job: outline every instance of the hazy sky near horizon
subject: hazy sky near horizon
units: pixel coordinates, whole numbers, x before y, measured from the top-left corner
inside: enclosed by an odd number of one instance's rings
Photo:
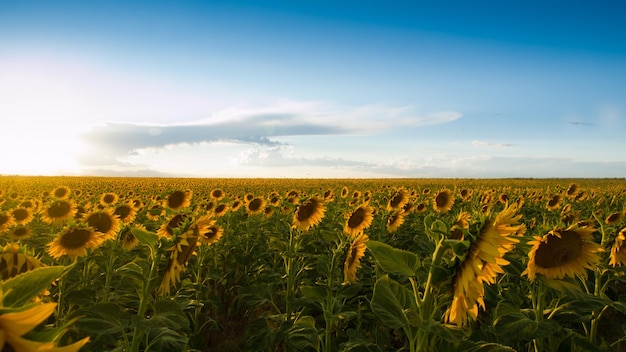
[[[626,2],[618,1],[347,1],[32,1],[0,2],[0,117],[2,124],[0,174],[209,177],[626,177],[626,44]]]

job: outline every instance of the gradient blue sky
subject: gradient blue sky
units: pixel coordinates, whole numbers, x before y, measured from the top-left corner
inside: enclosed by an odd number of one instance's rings
[[[626,44],[626,2],[620,1],[327,1],[0,1],[0,115],[2,126],[0,174],[213,177],[624,177],[626,173]]]

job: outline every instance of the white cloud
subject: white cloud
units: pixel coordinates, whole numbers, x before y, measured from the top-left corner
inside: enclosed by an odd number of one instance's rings
[[[497,148],[509,148],[515,146],[515,144],[507,143],[494,143],[485,141],[475,140],[474,140],[470,143],[474,146],[478,147]]]

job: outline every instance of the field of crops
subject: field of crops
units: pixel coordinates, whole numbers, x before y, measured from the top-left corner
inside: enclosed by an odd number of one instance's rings
[[[457,179],[211,179],[25,177],[0,177],[0,275],[0,349],[10,351],[475,351],[626,351],[626,182],[622,179],[481,180]]]

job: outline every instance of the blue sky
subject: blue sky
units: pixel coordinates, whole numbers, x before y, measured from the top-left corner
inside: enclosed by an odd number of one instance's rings
[[[4,127],[0,145],[6,156],[0,166],[0,174],[213,177],[623,177],[626,173],[624,133],[626,129],[626,23],[626,3],[619,1],[478,1],[474,2],[274,1],[7,1],[0,3],[0,114]]]

